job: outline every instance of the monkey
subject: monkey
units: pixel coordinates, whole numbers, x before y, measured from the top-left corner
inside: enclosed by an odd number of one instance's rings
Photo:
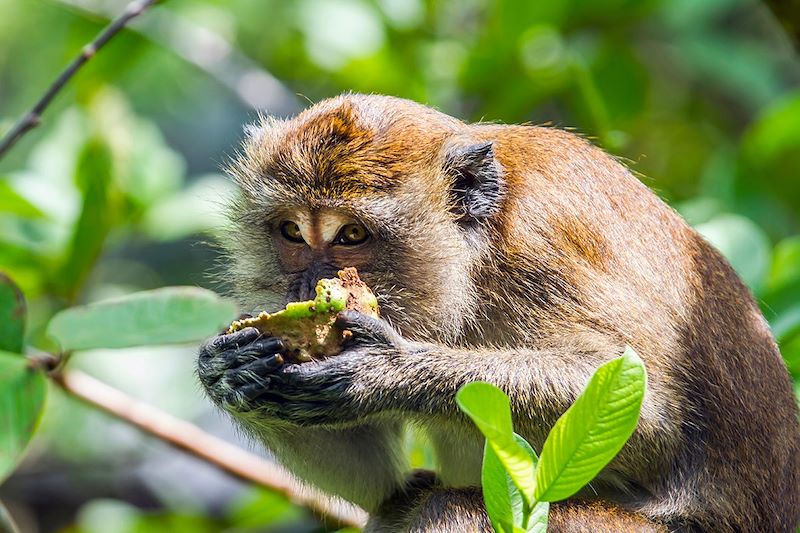
[[[549,430],[582,391],[593,371],[631,346],[642,358],[649,376],[637,429],[618,455],[576,497],[551,505],[549,531],[793,531],[800,519],[800,423],[790,379],[768,325],[751,293],[723,257],[617,159],[576,134],[552,127],[465,122],[418,103],[390,96],[345,94],[315,104],[291,119],[264,117],[248,131],[242,150],[231,160],[229,172],[241,190],[229,208],[230,228],[223,241],[227,274],[243,309],[270,310],[312,296],[316,282],[352,265],[379,298],[382,318],[374,319],[350,310],[338,314],[336,323],[354,333],[339,356],[302,364],[288,363],[282,341],[250,328],[210,339],[199,349],[198,376],[210,399],[259,440],[299,478],[326,493],[360,505],[371,515],[365,530],[429,532],[491,531],[479,488],[484,438],[458,409],[454,398],[461,385],[478,380],[494,383],[509,396],[515,429],[539,451]],[[427,433],[436,457],[436,471],[411,471],[402,451],[403,434],[410,425]]]

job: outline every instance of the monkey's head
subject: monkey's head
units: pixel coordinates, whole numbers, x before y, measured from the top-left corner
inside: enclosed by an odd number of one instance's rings
[[[249,129],[243,152],[229,168],[242,192],[231,208],[232,231],[226,242],[234,287],[242,303],[251,310],[274,310],[289,301],[312,298],[316,280],[333,276],[343,267],[354,266],[378,296],[383,315],[410,337],[453,339],[475,314],[474,270],[488,252],[495,215],[499,212],[505,189],[501,168],[495,158],[492,144],[470,137],[469,130],[462,122],[410,101],[383,96],[345,95],[318,103],[291,120],[264,119]]]

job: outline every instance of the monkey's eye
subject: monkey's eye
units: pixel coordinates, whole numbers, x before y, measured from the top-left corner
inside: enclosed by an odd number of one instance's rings
[[[300,228],[298,224],[292,221],[283,221],[280,225],[280,232],[283,237],[288,240],[292,242],[299,243],[303,243],[304,241]]]
[[[349,245],[357,245],[363,243],[369,238],[369,234],[365,227],[356,223],[351,223],[342,227],[334,243],[336,244]]]

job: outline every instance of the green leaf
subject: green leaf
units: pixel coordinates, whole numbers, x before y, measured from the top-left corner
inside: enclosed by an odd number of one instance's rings
[[[527,512],[526,502],[522,494],[506,471],[504,466],[487,441],[485,448],[482,469],[482,488],[486,509],[495,532],[512,531],[545,532],[546,528],[549,509],[549,502],[538,502],[531,511]],[[519,445],[528,453],[535,467],[538,459],[535,452],[526,440],[515,433],[514,438]]]
[[[743,137],[743,151],[752,162],[763,164],[775,159],[782,153],[800,146],[800,92],[794,92],[779,100],[774,101],[753,123]]]
[[[513,484],[511,479],[507,475],[507,482],[510,491],[514,489],[512,493],[512,509],[514,513],[515,524],[525,526],[526,533],[546,533],[549,510],[549,502],[537,502],[527,515],[525,516],[526,507],[521,495]],[[518,444],[524,448],[533,461],[535,469],[538,463],[538,458],[535,452],[528,442],[522,437],[515,433],[514,437]]]
[[[48,325],[47,333],[59,342],[63,350],[78,350],[104,348],[121,348],[137,346],[177,343],[197,342],[218,332],[235,318],[236,308],[234,304],[220,297],[211,291],[196,287],[167,287],[159,289],[140,292],[122,297],[64,310],[55,315]]]
[[[108,499],[93,499],[86,503],[80,508],[75,525],[69,530],[75,533],[213,533],[225,530],[232,530],[243,531],[249,529],[243,528],[231,528],[221,521],[199,514],[193,514],[188,512],[143,510],[126,502]]]
[[[509,486],[510,479],[502,463],[493,450],[488,440],[485,445],[482,466],[481,478],[483,498],[488,516],[496,533],[501,533],[513,531],[514,515],[512,508],[512,493],[516,492],[520,498],[519,491],[513,483]]]
[[[537,502],[533,509],[528,520],[527,533],[546,533],[548,524],[549,506],[549,502]]]
[[[25,326],[26,306],[24,298],[21,292],[14,282],[4,274],[0,272],[0,350],[9,352],[22,353]]]
[[[771,261],[771,246],[768,238],[758,226],[748,219],[738,215],[726,214],[716,217],[708,222],[696,226],[696,230],[716,248],[723,254],[746,284],[755,292],[759,292],[763,285],[769,272]]]
[[[0,213],[5,213],[15,215],[22,218],[41,218],[45,216],[40,209],[29,202],[26,198],[22,196],[11,186],[7,180],[0,178]]]
[[[788,369],[794,378],[796,380],[800,379],[800,335],[788,341],[785,342],[780,345],[780,350]]]
[[[226,513],[227,520],[238,530],[256,529],[267,524],[273,526],[295,522],[302,519],[304,515],[302,509],[291,503],[283,495],[260,487],[256,487],[250,490],[241,497],[233,502]]]
[[[83,282],[99,257],[112,222],[112,211],[110,207],[110,189],[113,169],[111,149],[102,141],[94,138],[84,146],[79,157],[76,169],[76,179],[83,193],[83,202],[80,215],[73,229],[72,237],[67,256],[57,275],[56,280],[59,288],[68,299],[74,298]]]
[[[772,290],[779,290],[788,285],[800,281],[800,236],[793,236],[785,239],[779,242],[775,247],[773,251],[773,258],[768,281],[768,288]]]
[[[796,308],[800,299],[800,236],[785,239],[779,242],[773,250],[773,258],[770,273],[766,283],[765,289],[760,296],[760,303],[766,317],[774,327],[787,319],[782,317]],[[779,329],[786,326],[778,326]]]
[[[139,206],[146,207],[180,189],[184,178],[186,164],[180,154],[172,150],[155,123],[133,115],[130,109],[126,109],[125,118],[129,123],[129,128],[123,140],[121,134],[118,140],[125,143],[130,151],[124,154],[128,163],[126,172],[119,172],[116,177],[120,189]],[[97,100],[99,104],[93,113],[102,114],[107,112],[105,107],[129,106],[122,95],[117,93],[110,93],[106,97]]]
[[[724,212],[725,208],[725,204],[720,199],[699,196],[701,197],[695,197],[673,205],[678,212],[690,225],[695,226],[705,223]]]
[[[225,226],[226,221],[222,203],[210,200],[214,198],[224,198],[234,194],[232,182],[220,176],[212,175],[194,179],[191,185],[169,196],[165,196],[157,201],[145,212],[142,222],[142,226],[148,236],[157,241],[170,241],[201,233],[213,232]],[[184,213],[193,213],[192,217],[187,217]]]
[[[594,478],[613,458],[623,446],[636,427],[646,387],[646,373],[644,365],[634,350],[628,347],[623,355],[603,365],[596,370],[583,393],[556,423],[545,441],[536,474],[536,488],[535,497],[537,501],[559,501],[571,496]]]
[[[771,323],[771,327],[776,340],[780,343],[788,342],[800,334],[800,302],[794,306],[780,313]]]
[[[36,428],[42,412],[47,389],[45,376],[41,372],[28,367],[28,361],[19,355],[0,351],[0,480],[5,479],[14,469],[22,457],[23,452]]]
[[[493,451],[525,498],[528,504],[532,503],[534,487],[534,461],[525,449],[515,440],[513,429],[509,399],[502,390],[488,383],[482,382],[474,382],[463,386],[456,395],[457,402],[462,411],[469,416],[486,438]]]

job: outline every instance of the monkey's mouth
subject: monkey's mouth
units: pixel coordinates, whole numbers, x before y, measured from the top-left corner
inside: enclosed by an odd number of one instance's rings
[[[323,279],[332,278],[336,277],[338,271],[342,268],[330,263],[313,263],[304,271],[296,275],[289,285],[286,296],[286,302],[312,300],[316,295],[315,289],[318,282]]]

